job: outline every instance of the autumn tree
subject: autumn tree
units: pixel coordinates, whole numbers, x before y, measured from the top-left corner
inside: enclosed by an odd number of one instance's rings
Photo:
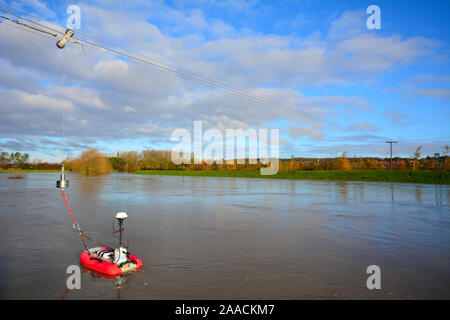
[[[136,171],[140,169],[139,161],[140,159],[138,152],[134,151],[129,151],[131,152],[125,152],[120,154],[120,157],[125,160],[122,164],[122,167],[118,170],[121,171],[127,172],[131,173]]]
[[[399,170],[403,170],[407,169],[407,165],[405,161],[404,160],[400,160],[398,163],[398,168]]]
[[[351,165],[349,161],[346,156],[346,154],[347,153],[343,152],[341,157],[339,157],[336,161],[336,169],[339,170],[351,170]]]
[[[298,169],[298,165],[293,155],[292,154],[291,159],[289,165],[289,170],[294,171],[292,170],[296,170]]]
[[[111,166],[109,162],[104,155],[100,153],[97,149],[92,148],[82,152],[80,156],[72,160],[66,161],[66,166],[68,170],[76,172],[88,176],[93,176],[106,174],[111,172]]]

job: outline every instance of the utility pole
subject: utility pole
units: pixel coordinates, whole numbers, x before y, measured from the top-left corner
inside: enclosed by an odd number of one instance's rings
[[[440,153],[434,153],[435,163],[435,169],[436,171],[440,171]]]
[[[393,143],[397,143],[397,141],[387,141],[385,142],[390,144],[390,168],[392,171],[392,145]]]

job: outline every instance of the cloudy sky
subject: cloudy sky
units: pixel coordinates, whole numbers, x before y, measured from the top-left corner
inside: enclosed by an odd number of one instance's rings
[[[29,152],[32,157],[51,161],[60,160],[64,153],[74,157],[84,148],[95,147],[104,152],[152,149],[171,149],[170,135],[177,128],[193,129],[193,121],[202,120],[205,128],[280,128],[280,152],[283,157],[298,156],[327,157],[346,151],[349,156],[387,156],[390,151],[386,139],[398,140],[394,153],[409,157],[420,144],[425,154],[440,152],[445,144],[450,144],[450,45],[449,1],[339,1],[311,0],[259,1],[255,0],[111,1],[46,1],[42,0],[12,1],[0,0],[0,9],[4,5],[26,12],[28,17],[65,26],[68,15],[65,10],[71,3],[81,7],[81,25],[80,32],[152,58],[164,63],[225,83],[248,93],[264,97],[295,111],[285,111],[230,95],[223,91],[202,86],[114,56],[94,48],[70,43],[62,50],[57,49],[55,41],[0,20],[0,151]],[[381,9],[381,30],[369,30],[366,26],[368,4],[377,4]],[[65,119],[65,140],[61,138],[63,110]]]

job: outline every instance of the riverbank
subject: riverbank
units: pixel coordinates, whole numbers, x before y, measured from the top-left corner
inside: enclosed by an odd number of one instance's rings
[[[282,179],[305,180],[354,181],[383,182],[417,183],[434,184],[450,184],[450,172],[419,171],[375,170],[353,170],[345,171],[341,170],[287,171],[280,171],[275,175],[261,175],[259,170],[183,170],[140,170],[135,172],[135,174],[158,175],[185,176],[212,177],[258,178],[267,179]],[[60,170],[45,170],[23,169],[0,169],[0,173],[9,173],[13,174],[20,173],[37,173],[60,172]]]
[[[26,169],[0,169],[0,173],[37,173],[54,172],[60,172],[60,170],[48,170]]]
[[[207,171],[197,170],[138,170],[135,174],[160,175],[185,176],[223,177],[250,178],[279,179],[312,180],[329,180],[334,181],[338,180],[349,181],[388,182],[415,183],[438,184],[450,184],[450,172],[416,171],[364,170],[351,170],[347,171],[335,170],[296,171],[280,171],[274,175],[261,175],[259,170],[240,170],[236,171],[226,170],[211,170]]]

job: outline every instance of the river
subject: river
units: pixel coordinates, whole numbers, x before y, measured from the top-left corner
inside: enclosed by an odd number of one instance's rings
[[[66,193],[74,213],[84,231],[99,241],[114,245],[119,241],[112,236],[112,225],[116,211],[126,211],[130,217],[125,222],[124,236],[131,252],[143,260],[144,265],[141,271],[114,279],[104,278],[81,269],[81,290],[67,290],[68,265],[79,265],[79,257],[83,247],[60,193],[54,186],[59,173],[25,173],[22,179],[8,179],[9,174],[0,174],[0,299],[450,299],[450,186],[417,184],[313,181],[137,175],[116,173],[100,177],[84,177],[69,173],[70,185]],[[381,290],[369,290],[366,285],[368,265],[378,265],[381,271]]]

